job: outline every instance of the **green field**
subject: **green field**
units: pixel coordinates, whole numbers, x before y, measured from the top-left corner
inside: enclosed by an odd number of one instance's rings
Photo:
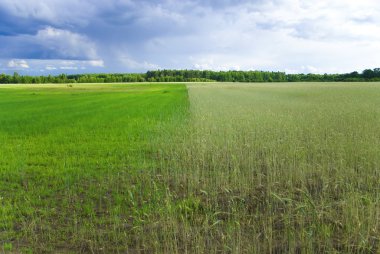
[[[0,86],[0,253],[355,253],[378,253],[380,249],[380,83],[324,83],[232,84],[150,84],[16,85]]]

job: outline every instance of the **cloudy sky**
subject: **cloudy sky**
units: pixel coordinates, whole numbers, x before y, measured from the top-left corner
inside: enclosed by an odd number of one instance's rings
[[[26,74],[38,75],[43,74],[98,72],[141,72],[154,69],[268,70],[309,73],[338,73],[380,67],[380,3],[376,0],[322,0],[318,1],[300,0],[105,0],[0,0],[0,72],[12,73],[16,71]]]

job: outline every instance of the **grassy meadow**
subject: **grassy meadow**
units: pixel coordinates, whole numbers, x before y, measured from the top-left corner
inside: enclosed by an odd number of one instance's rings
[[[380,83],[303,83],[243,84],[222,84],[162,84],[44,85],[0,85],[0,252],[9,253],[380,253]]]

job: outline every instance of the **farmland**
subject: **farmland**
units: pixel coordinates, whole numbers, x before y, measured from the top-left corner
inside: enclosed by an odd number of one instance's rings
[[[380,83],[281,83],[261,84],[211,83],[207,84],[134,84],[10,85],[0,87],[0,252],[11,253],[278,253],[377,253],[380,249]]]

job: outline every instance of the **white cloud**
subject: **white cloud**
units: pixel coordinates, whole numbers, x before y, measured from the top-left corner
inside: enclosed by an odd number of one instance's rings
[[[352,40],[376,40],[380,38],[379,16],[380,10],[378,2],[374,0],[355,1],[349,0],[338,0],[330,1],[324,0],[316,2],[312,2],[303,0],[279,0],[272,4],[266,4],[262,6],[254,21],[258,24],[263,24],[274,30],[287,30],[291,35],[303,38],[308,38],[316,40],[326,40],[330,41],[351,39]]]
[[[241,1],[242,4],[231,5],[226,8],[216,9],[199,6],[190,10],[184,17],[188,25],[197,28],[186,34],[173,34],[157,36],[145,42],[144,50],[151,56],[150,61],[158,62],[167,60],[163,68],[172,68],[171,63],[181,63],[183,68],[212,69],[219,70],[229,69],[289,70],[306,73],[347,72],[380,66],[380,6],[377,1],[372,0],[356,1],[346,1],[340,0],[311,2],[303,0],[275,0],[271,1]]]
[[[105,65],[104,66],[104,61],[102,60],[90,60],[86,62],[91,66],[96,67],[104,67]]]
[[[133,70],[153,70],[160,69],[160,66],[146,61],[139,62],[129,57],[125,56],[121,56],[119,59],[120,62],[125,66]]]
[[[315,66],[311,66],[307,65],[309,66],[302,66],[301,69],[303,73],[314,73],[321,74],[323,73],[319,71],[318,68],[314,67]]]
[[[29,66],[27,62],[28,61],[23,60],[13,59],[14,60],[10,60],[7,65],[10,68],[15,68],[15,69],[19,68],[24,69],[28,69],[29,67]]]
[[[17,59],[10,60],[0,59],[0,67],[3,66],[0,70],[11,73],[15,70],[19,71],[20,73],[28,71],[27,74],[41,72],[39,71],[43,70],[47,72],[52,72],[57,74],[62,72],[67,71],[74,73],[79,70],[87,70],[90,72],[98,72],[100,68],[104,68],[101,66],[102,60],[97,60],[93,61],[91,60],[87,61],[77,60],[63,60],[55,59],[51,60],[29,59],[28,61]]]
[[[63,70],[76,70],[79,68],[76,66],[61,66],[60,69]]]
[[[37,43],[41,45],[45,48],[54,52],[54,53],[63,57],[72,58],[82,58],[95,59],[97,58],[96,45],[89,40],[86,36],[71,32],[71,31],[49,27],[44,28],[46,29],[39,30],[34,38]]]
[[[222,56],[212,55],[208,55],[210,56],[196,57],[190,57],[190,59],[193,63],[193,64],[192,68],[200,70],[220,70],[224,71],[231,70],[240,70],[241,68],[240,64],[238,62],[230,61],[225,61],[221,60]]]
[[[45,67],[46,70],[55,70],[58,68],[54,66],[49,66],[51,65]]]

